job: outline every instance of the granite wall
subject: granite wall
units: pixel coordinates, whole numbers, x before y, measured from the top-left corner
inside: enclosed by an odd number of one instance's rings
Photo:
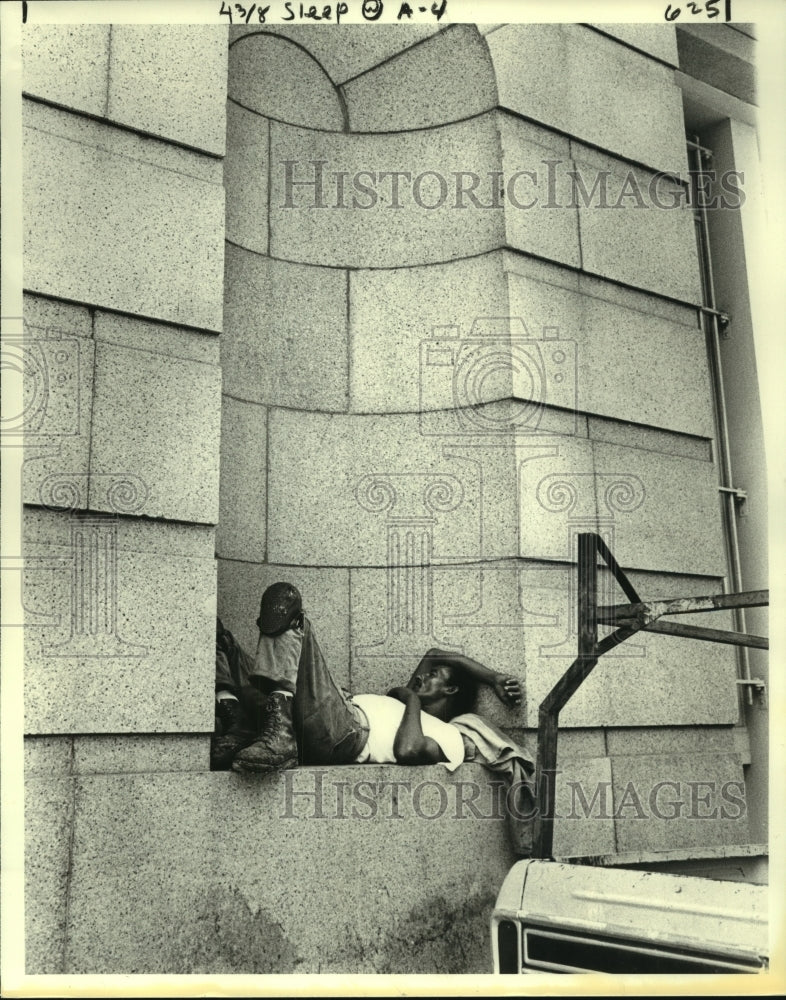
[[[343,681],[358,689],[382,690],[406,673],[428,645],[453,646],[518,676],[527,688],[527,706],[514,715],[485,692],[480,705],[494,720],[513,730],[533,729],[539,702],[574,656],[576,533],[601,531],[647,598],[717,592],[726,568],[713,446],[714,425],[705,347],[695,308],[701,294],[692,212],[673,207],[687,165],[673,31],[657,26],[455,25],[428,33],[420,27],[385,33],[364,50],[356,29],[233,28],[230,34],[226,179],[228,205],[224,330],[221,343],[224,407],[218,539],[220,615],[247,645],[254,643],[253,622],[260,588],[280,577],[297,583]],[[647,635],[607,656],[563,714],[568,727],[733,725],[738,717],[734,651],[670,637]]]
[[[385,691],[433,644],[461,650],[521,679],[527,703],[514,713],[483,691],[479,710],[532,746],[539,702],[574,657],[576,533],[601,531],[645,598],[718,592],[725,571],[708,371],[698,316],[699,277],[691,212],[672,208],[686,164],[672,27],[547,25],[272,29],[95,25],[32,29],[25,35],[25,322],[32,367],[25,471],[28,972],[488,971],[487,916],[512,857],[501,818],[414,808],[400,816],[342,814],[334,797],[386,793],[400,776],[382,768],[305,769],[264,782],[208,771],[215,612],[250,647],[261,590],[279,578],[299,586],[335,677],[355,690]],[[650,634],[606,656],[562,716],[557,853],[570,856],[746,843],[744,809],[709,824],[638,811],[628,791],[661,782],[730,787],[742,780],[734,654],[725,648]],[[441,801],[465,782],[490,795],[486,773],[467,765],[449,779],[440,767],[406,772]],[[333,796],[330,816],[285,816],[287,795],[325,775]],[[575,791],[607,790],[614,808],[581,820]]]

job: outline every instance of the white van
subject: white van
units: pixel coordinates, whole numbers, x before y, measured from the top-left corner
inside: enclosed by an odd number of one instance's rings
[[[513,865],[501,887],[491,921],[494,973],[519,974],[538,972],[602,972],[615,974],[764,972],[768,967],[768,887],[706,878],[525,859]]]

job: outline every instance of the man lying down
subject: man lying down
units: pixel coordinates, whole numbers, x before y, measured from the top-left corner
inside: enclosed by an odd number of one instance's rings
[[[218,620],[216,662],[216,731],[211,744],[211,769],[264,773],[301,764],[386,763],[404,765],[442,764],[452,771],[467,759],[501,772],[531,795],[532,758],[498,729],[472,712],[479,684],[489,685],[506,706],[520,706],[523,695],[518,681],[463,655],[430,648],[406,684],[392,689],[385,694],[349,694],[334,683],[297,589],[291,583],[274,583],[263,593],[258,620],[259,638],[255,656],[250,658]]]

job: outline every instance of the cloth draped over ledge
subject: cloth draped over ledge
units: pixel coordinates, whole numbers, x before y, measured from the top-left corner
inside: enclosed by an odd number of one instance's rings
[[[532,852],[536,803],[534,779],[535,763],[530,754],[520,747],[498,728],[474,713],[465,713],[454,718],[450,721],[476,748],[475,760],[490,771],[504,775],[507,782],[506,817],[511,846],[518,856],[530,856]]]

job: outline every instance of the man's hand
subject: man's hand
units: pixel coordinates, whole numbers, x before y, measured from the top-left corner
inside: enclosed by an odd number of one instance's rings
[[[519,681],[515,678],[509,675],[505,675],[497,673],[493,682],[492,688],[499,699],[505,704],[509,706],[516,706],[521,704],[522,700],[522,694]]]
[[[404,709],[402,718],[394,738],[393,749],[396,762],[403,765],[420,765],[431,764],[446,760],[440,745],[433,738],[425,736],[422,729],[420,699],[416,693],[406,686],[397,686],[387,692],[388,697],[394,698],[404,703]]]
[[[418,696],[411,689],[405,686],[398,686],[391,689],[387,692],[387,696],[398,700],[406,704],[410,698]]]

